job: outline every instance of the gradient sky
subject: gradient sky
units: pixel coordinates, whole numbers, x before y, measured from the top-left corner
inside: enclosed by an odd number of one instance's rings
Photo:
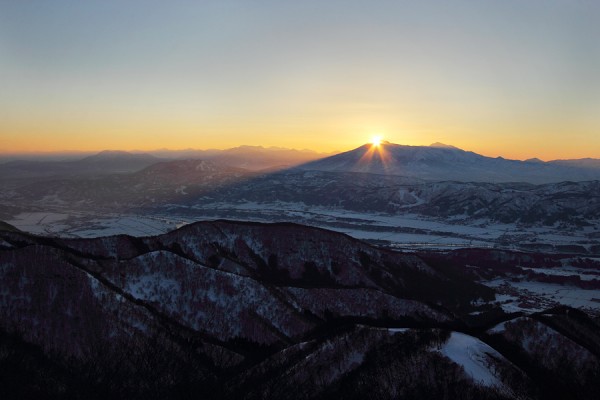
[[[600,1],[566,0],[322,1],[248,0],[244,1],[58,0],[0,0],[0,153],[69,150],[185,148],[226,148],[244,144],[314,149],[320,151],[347,150],[363,144],[377,133],[393,143],[417,145],[439,141],[484,154],[522,159],[536,156],[543,159],[600,157]]]

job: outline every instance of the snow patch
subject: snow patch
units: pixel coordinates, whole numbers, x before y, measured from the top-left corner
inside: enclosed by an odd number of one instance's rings
[[[476,383],[490,387],[494,386],[503,387],[502,382],[494,375],[490,369],[490,356],[497,358],[503,358],[498,352],[486,344],[475,338],[458,332],[452,332],[450,337],[440,350],[440,352],[457,364],[463,367],[465,371]]]

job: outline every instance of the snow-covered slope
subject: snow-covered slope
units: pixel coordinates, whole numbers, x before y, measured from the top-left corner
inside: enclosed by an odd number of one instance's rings
[[[473,379],[476,383],[487,386],[493,386],[502,387],[503,385],[499,378],[493,371],[494,363],[500,360],[506,361],[499,353],[488,345],[471,336],[456,332],[452,332],[450,337],[444,345],[440,348],[440,352],[464,369],[467,375]]]
[[[397,215],[405,213],[447,218],[474,219],[485,219],[506,223],[538,224],[553,225],[557,222],[573,224],[591,224],[600,219],[600,181],[580,182],[566,182],[537,185],[522,183],[487,183],[447,181],[443,182],[430,182],[393,175],[380,175],[352,172],[335,172],[290,170],[256,177],[218,188],[199,197],[188,197],[183,204],[191,206],[215,207],[226,198],[229,204],[253,202],[271,204],[278,202],[301,203],[309,207],[328,207],[341,210],[382,213]]]

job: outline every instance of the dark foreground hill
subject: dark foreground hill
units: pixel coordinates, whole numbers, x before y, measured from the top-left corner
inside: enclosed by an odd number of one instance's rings
[[[433,267],[414,256],[377,249],[342,234],[293,224],[259,224],[218,221],[197,223],[157,237],[140,238],[117,236],[85,240],[38,237],[16,232],[0,232],[0,397],[5,398],[291,398],[386,398],[487,399],[520,398],[593,398],[598,389],[600,340],[597,323],[577,310],[551,310],[539,316],[508,316],[492,321],[466,324],[461,317],[472,311],[472,305],[493,300],[494,292],[440,266]],[[549,345],[563,350],[545,354],[543,349]]]

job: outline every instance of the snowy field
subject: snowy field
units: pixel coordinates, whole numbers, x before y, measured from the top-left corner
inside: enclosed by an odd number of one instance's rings
[[[301,203],[284,203],[260,204],[249,202],[241,204],[218,203],[209,207],[187,207],[175,206],[142,215],[138,214],[99,213],[80,211],[73,214],[54,210],[21,213],[6,221],[25,232],[73,237],[94,237],[121,234],[136,236],[157,235],[177,228],[187,223],[204,220],[227,219],[263,222],[294,222],[338,231],[363,240],[380,241],[400,249],[480,247],[492,247],[527,250],[527,245],[579,245],[587,248],[595,244],[600,245],[600,240],[591,237],[590,228],[574,229],[570,228],[526,226],[493,223],[482,221],[467,222],[463,220],[448,220],[413,214],[394,215],[373,213],[363,213],[320,207],[309,207]]]
[[[590,313],[596,315],[600,315],[600,291],[584,289],[569,285],[565,285],[542,282],[528,281],[523,281],[515,282],[502,279],[482,283],[497,290],[496,301],[506,312],[539,312],[557,305],[564,305],[585,310]]]
[[[67,237],[78,237],[87,238],[120,234],[125,234],[133,236],[152,236],[167,232],[183,225],[181,222],[165,218],[159,218],[151,216],[129,215],[116,214],[112,215],[104,214],[100,215],[82,212],[71,214],[64,214],[52,212],[19,213],[12,219],[5,221],[21,230],[29,233]]]
[[[364,213],[321,207],[310,207],[300,203],[286,203],[276,202],[269,204],[261,204],[249,202],[242,205],[221,203],[217,206],[213,205],[185,210],[185,214],[203,219],[226,218],[266,222],[273,221],[287,221],[322,227],[341,232],[360,239],[384,241],[401,248],[412,248],[500,247],[510,249],[520,249],[520,245],[542,244],[555,245],[581,245],[600,244],[598,239],[591,240],[592,229],[587,226],[579,229],[555,227],[523,226],[519,225],[494,223],[486,220],[480,220],[467,222],[462,219],[443,219],[414,214],[393,215],[378,213]],[[184,210],[173,209],[174,214]]]

